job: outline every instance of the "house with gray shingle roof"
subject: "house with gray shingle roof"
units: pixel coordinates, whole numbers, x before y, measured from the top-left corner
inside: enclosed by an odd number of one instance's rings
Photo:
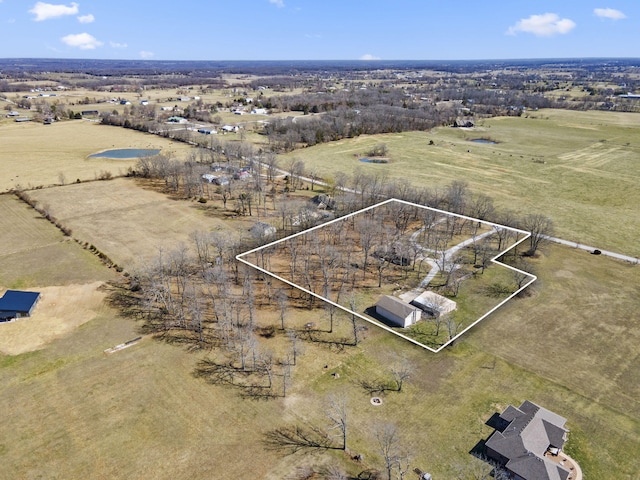
[[[548,451],[557,454],[563,448],[568,430],[564,427],[566,419],[552,412],[529,401],[524,401],[520,407],[508,406],[501,415],[492,417],[488,424],[496,429],[485,443],[487,457],[509,471],[515,480],[567,480],[571,472],[545,456]]]

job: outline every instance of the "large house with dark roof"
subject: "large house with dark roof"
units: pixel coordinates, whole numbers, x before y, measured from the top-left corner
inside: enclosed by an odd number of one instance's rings
[[[566,419],[552,412],[529,401],[524,401],[520,407],[508,406],[502,414],[494,416],[486,423],[496,429],[486,442],[486,456],[508,471],[515,480],[567,480],[571,472],[562,466],[548,458],[546,454],[557,455],[564,446],[568,430],[564,428]]]

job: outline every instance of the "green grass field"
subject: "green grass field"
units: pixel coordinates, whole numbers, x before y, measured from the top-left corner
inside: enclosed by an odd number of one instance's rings
[[[321,176],[331,176],[339,171],[351,174],[357,171],[406,180],[414,185],[441,189],[455,180],[467,180],[473,192],[490,195],[498,208],[510,208],[520,214],[539,212],[553,219],[557,237],[634,256],[640,256],[640,247],[635,236],[640,229],[640,188],[640,168],[637,160],[640,155],[640,115],[619,113],[541,110],[522,117],[493,118],[481,121],[475,129],[438,128],[431,132],[416,132],[362,137],[325,144],[293,152],[283,157],[281,164],[288,165],[288,158],[295,157],[303,160],[307,168],[316,168]],[[358,160],[376,144],[387,144],[391,161],[388,165],[363,163]],[[475,138],[489,138],[500,143],[494,145],[469,142]]]

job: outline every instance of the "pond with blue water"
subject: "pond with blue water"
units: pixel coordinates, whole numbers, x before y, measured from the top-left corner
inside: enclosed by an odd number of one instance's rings
[[[470,141],[475,143],[490,144],[495,144],[499,143],[495,141],[490,139],[481,138],[477,138],[475,139],[471,139]]]
[[[360,162],[368,163],[381,164],[385,164],[389,162],[389,160],[388,159],[376,158],[360,158]]]
[[[127,148],[123,149],[113,149],[89,155],[89,158],[97,158],[120,159],[127,159],[147,157],[157,155],[160,153],[160,149],[146,149]]]

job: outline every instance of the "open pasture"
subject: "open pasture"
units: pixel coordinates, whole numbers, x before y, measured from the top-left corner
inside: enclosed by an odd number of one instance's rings
[[[549,256],[536,260],[534,265],[538,280],[530,287],[535,295],[510,302],[480,325],[468,337],[470,342],[484,351],[545,377],[595,402],[640,420],[640,331],[638,327],[640,320],[637,301],[640,296],[640,267],[626,263],[592,255],[584,251],[567,247],[552,246]]]
[[[126,129],[101,125],[89,121],[75,120],[45,125],[33,123],[12,123],[1,125],[2,148],[0,152],[0,170],[4,173],[0,178],[0,191],[5,191],[19,187],[26,189],[71,182],[93,180],[103,172],[110,172],[113,176],[125,174],[128,168],[136,164],[136,159],[119,160],[100,158],[87,158],[90,154],[113,148],[145,148],[160,149],[164,153],[182,157],[190,150],[190,146],[153,135]]]
[[[55,285],[81,284],[98,280],[106,281],[113,278],[113,274],[93,255],[68,238],[29,206],[12,195],[0,195],[0,269],[0,285],[6,288],[22,288]]]
[[[254,221],[252,217],[233,220],[223,220],[223,215],[207,215],[208,210],[196,202],[180,201],[148,188],[141,188],[134,179],[122,178],[112,180],[68,185],[29,192],[41,204],[49,204],[53,215],[64,225],[72,229],[74,237],[95,246],[119,265],[127,268],[135,264],[141,264],[157,256],[161,247],[166,251],[175,248],[181,243],[189,243],[189,236],[196,231],[226,230],[231,235],[249,235],[248,230]]]
[[[557,329],[536,315],[525,325],[512,319],[513,315],[527,316],[550,300],[539,285],[539,294],[514,301],[509,310],[501,310],[454,347],[434,356],[376,329],[369,329],[360,345],[339,350],[325,344],[304,342],[304,352],[292,369],[293,383],[285,398],[262,401],[240,398],[236,389],[207,382],[207,378],[192,375],[199,360],[216,351],[192,351],[146,337],[134,346],[105,357],[103,350],[139,335],[134,321],[119,318],[109,310],[40,351],[12,357],[0,357],[0,406],[6,414],[5,433],[0,439],[0,475],[16,478],[41,475],[74,477],[135,476],[141,471],[155,478],[210,478],[224,470],[226,479],[246,478],[248,471],[259,478],[288,479],[301,465],[343,464],[353,477],[366,467],[380,468],[382,462],[375,441],[376,426],[387,421],[399,426],[402,444],[412,451],[411,464],[442,478],[456,478],[456,469],[476,461],[467,452],[492,431],[483,424],[494,412],[528,398],[568,418],[570,454],[579,461],[588,478],[632,478],[640,467],[635,451],[640,440],[638,404],[630,389],[637,388],[632,358],[623,358],[638,342],[631,334],[590,339],[593,304],[576,302],[575,313],[556,317]],[[540,258],[537,269],[546,290],[556,289],[559,303],[580,283],[602,280],[598,296],[604,305],[617,299],[617,307],[608,312],[617,315],[634,306],[627,290],[617,291],[630,275],[614,261],[599,257],[600,265],[592,265],[593,256],[565,247],[555,247],[551,259]],[[326,429],[325,407],[330,394],[346,394],[349,424],[348,445],[350,452],[364,454],[363,464],[354,463],[340,451],[300,452],[291,456],[266,449],[263,434],[283,425],[315,425]],[[383,405],[372,406],[367,385],[390,383],[390,367],[404,361],[412,371],[401,392],[389,390],[381,394]],[[317,320],[317,311],[301,308],[289,316],[298,323]],[[618,381],[630,383],[619,399],[605,374],[613,376],[623,371]],[[605,347],[622,349],[611,363],[595,361]],[[629,329],[637,317],[619,318],[619,327]],[[591,363],[572,362],[572,356],[595,358]],[[272,311],[259,322],[279,322]],[[562,279],[571,273],[576,280],[565,288]]]
[[[640,179],[640,115],[626,113],[540,110],[521,117],[502,117],[483,120],[473,129],[436,128],[431,132],[414,132],[360,137],[316,146],[287,154],[280,163],[287,164],[289,158],[298,158],[323,176],[332,176],[337,172],[385,175],[389,178],[403,179],[417,186],[442,189],[454,180],[466,180],[474,192],[490,195],[498,208],[510,208],[520,214],[539,212],[551,218],[555,224],[557,236],[573,241],[640,257],[640,243],[635,239],[640,227],[640,190],[638,186]],[[387,144],[391,161],[387,164],[362,163],[358,160],[374,146],[381,143]],[[498,144],[481,144],[468,141],[475,138],[490,138]]]

